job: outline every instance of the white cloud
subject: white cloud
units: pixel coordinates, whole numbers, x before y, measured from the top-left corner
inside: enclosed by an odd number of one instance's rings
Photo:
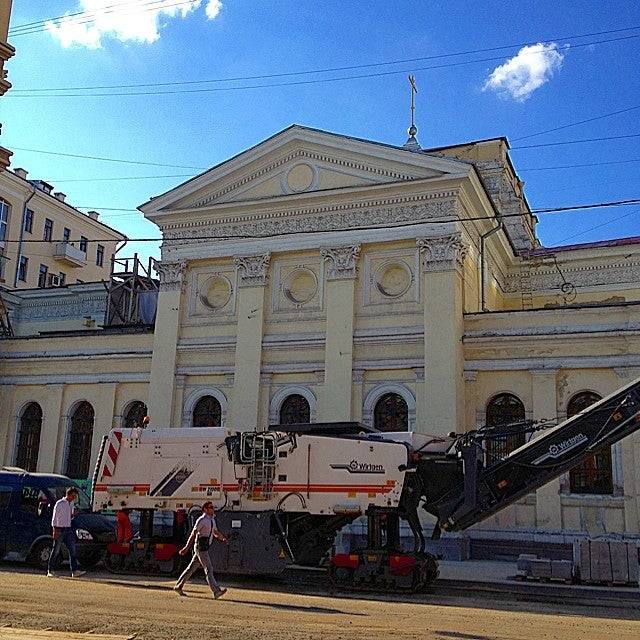
[[[509,96],[516,100],[521,102],[530,97],[533,92],[547,82],[552,76],[555,71],[561,68],[564,57],[555,43],[547,44],[540,43],[523,47],[516,56],[494,70],[485,83],[483,90],[493,90],[502,95]]]
[[[201,6],[203,0],[79,0],[78,8],[57,21],[48,21],[46,27],[53,37],[57,39],[63,47],[77,46],[89,48],[101,48],[103,39],[108,38],[119,40],[150,43],[159,39],[163,19],[184,17]],[[206,17],[211,20],[216,18],[222,7],[222,0],[206,0]]]

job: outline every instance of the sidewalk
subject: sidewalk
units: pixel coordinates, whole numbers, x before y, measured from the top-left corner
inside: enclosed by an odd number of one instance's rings
[[[498,583],[513,582],[517,573],[517,562],[481,560],[451,561],[440,560],[438,562],[440,569],[440,579],[447,580]]]
[[[481,592],[486,596],[503,597],[506,592],[517,599],[536,600],[552,603],[572,602],[592,606],[604,606],[614,609],[618,608],[635,607],[640,613],[640,586],[618,584],[568,583],[556,580],[515,579],[518,574],[517,562],[479,560],[453,561],[439,560],[440,577],[433,585],[441,585],[448,592],[453,593],[457,590]]]

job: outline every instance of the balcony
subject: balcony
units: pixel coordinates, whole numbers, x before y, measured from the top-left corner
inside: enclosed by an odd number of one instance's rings
[[[86,252],[76,248],[72,243],[62,242],[56,245],[54,254],[54,258],[74,267],[82,267],[87,265],[87,257]]]

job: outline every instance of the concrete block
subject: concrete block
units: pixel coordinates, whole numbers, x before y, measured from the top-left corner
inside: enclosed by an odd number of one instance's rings
[[[590,581],[595,582],[613,582],[613,575],[610,551],[610,543],[606,541],[597,541],[590,541]]]
[[[564,580],[567,581],[573,579],[573,562],[566,560],[551,560],[551,577],[554,579]]]
[[[612,582],[625,583],[629,582],[629,569],[628,562],[627,543],[623,542],[609,542],[609,546],[611,563]]]
[[[627,543],[627,556],[629,583],[638,584],[640,579],[640,569],[638,553],[638,547],[633,543]]]
[[[526,574],[529,575],[531,574],[531,561],[539,558],[536,554],[519,554],[517,561],[517,570]]]
[[[585,581],[591,581],[591,575],[590,544],[589,540],[579,540],[574,546],[574,565],[580,578]]]
[[[531,559],[531,576],[537,578],[551,578],[551,560],[545,558],[541,559]]]

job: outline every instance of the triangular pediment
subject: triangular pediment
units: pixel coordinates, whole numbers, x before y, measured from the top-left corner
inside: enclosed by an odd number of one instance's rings
[[[406,149],[347,137],[294,125],[267,140],[139,207],[152,218],[172,211],[205,209],[217,205],[234,204],[320,192],[333,192],[337,190],[432,178],[436,179],[451,174],[459,175],[468,171],[468,163],[410,151]]]

